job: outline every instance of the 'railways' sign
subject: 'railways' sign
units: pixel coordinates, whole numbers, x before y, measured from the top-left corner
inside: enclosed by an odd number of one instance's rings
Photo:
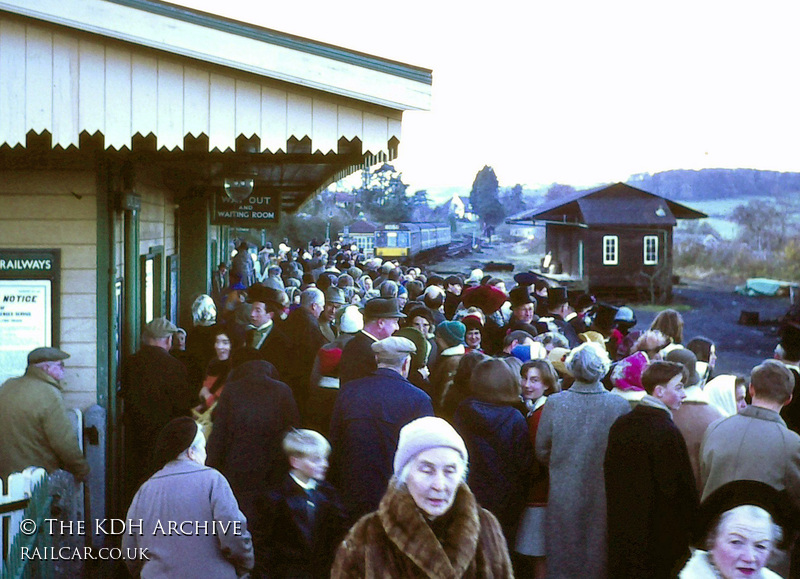
[[[280,193],[259,191],[256,187],[251,196],[247,199],[241,202],[234,201],[227,196],[223,190],[218,191],[214,198],[214,210],[212,216],[211,223],[215,225],[233,225],[239,227],[246,227],[259,228],[279,223],[280,213]]]

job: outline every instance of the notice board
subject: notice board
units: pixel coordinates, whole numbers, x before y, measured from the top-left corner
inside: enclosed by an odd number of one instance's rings
[[[59,343],[61,249],[0,249],[0,384],[10,377],[22,375],[27,365],[27,354],[35,348],[46,346],[58,347]]]

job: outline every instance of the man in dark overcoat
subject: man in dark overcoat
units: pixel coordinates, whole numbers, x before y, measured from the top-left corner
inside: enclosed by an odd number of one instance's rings
[[[300,422],[297,406],[288,385],[273,378],[275,371],[273,365],[261,360],[243,362],[231,371],[213,414],[213,428],[207,445],[207,465],[216,468],[228,479],[241,510],[248,520],[248,528],[252,531],[255,514],[255,498],[268,487],[278,483],[286,472],[287,466],[281,448],[281,440],[288,429],[299,426]]]
[[[430,396],[406,380],[411,362],[411,355],[417,349],[409,339],[398,337],[389,337],[372,344],[371,349],[377,358],[377,369],[369,376],[350,382],[339,394],[332,414],[330,433],[332,448],[331,469],[332,482],[340,492],[352,523],[362,516],[377,509],[392,474],[392,461],[397,445],[400,429],[410,421],[423,416],[434,416]]]
[[[678,409],[686,395],[683,389],[686,368],[679,363],[655,361],[648,366],[642,376],[642,384],[647,394],[633,411],[618,418],[610,429],[604,467],[606,489],[608,536],[608,578],[613,579],[673,579],[690,555],[689,544],[698,506],[697,491],[686,445],[680,431],[672,420],[671,412]]]
[[[284,348],[286,353],[282,361],[281,379],[290,386],[302,415],[305,416],[310,389],[310,377],[318,349],[325,344],[326,340],[319,326],[319,317],[325,306],[325,296],[318,288],[309,288],[301,293],[300,302],[300,307],[293,311],[282,325],[282,329],[285,336]]]
[[[143,344],[137,353],[123,360],[121,368],[121,396],[124,401],[123,423],[125,430],[125,501],[130,501],[139,485],[150,476],[152,446],[162,428],[174,418],[189,414],[196,401],[197,392],[192,392],[189,383],[187,370],[183,363],[169,354],[173,335],[178,328],[164,317],[153,320],[146,325],[143,332]]]
[[[364,328],[351,340],[347,344],[343,350],[340,365],[340,383],[343,387],[349,382],[372,374],[377,368],[374,352],[371,347],[375,342],[389,337],[400,328],[398,320],[406,317],[399,309],[396,298],[373,298],[367,302],[362,313],[364,318]]]

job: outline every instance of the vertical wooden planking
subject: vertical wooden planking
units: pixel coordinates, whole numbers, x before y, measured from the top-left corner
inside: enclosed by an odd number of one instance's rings
[[[19,65],[26,62],[25,55],[26,47],[25,26],[16,22],[0,20],[0,85],[0,143],[7,144],[12,147],[20,143],[25,144],[26,133],[25,106],[26,99],[25,82],[25,67]]]
[[[105,51],[104,46],[95,42],[81,39],[79,45],[79,132],[86,130],[90,135],[98,131],[105,133],[104,121],[105,117]]]
[[[53,48],[53,40],[51,32],[31,26],[27,28],[26,37],[25,70],[26,102],[25,116],[26,120],[26,129],[40,133],[45,130],[51,130],[52,114]]]
[[[337,116],[337,108],[335,104],[318,99],[314,99],[313,104],[312,131],[313,129],[312,142],[312,152],[319,151],[326,155],[329,151],[337,152],[338,135]]]
[[[130,51],[110,46],[106,49],[106,62],[105,123],[105,146],[120,149],[126,146],[130,148],[131,144],[132,89],[131,82],[131,55]]]
[[[155,57],[133,53],[132,59],[131,84],[133,105],[131,127],[132,136],[139,132],[142,136],[146,136],[150,133],[157,134],[158,128],[158,115],[157,111],[158,93],[158,63]]]
[[[183,127],[183,65],[163,59],[159,59],[158,68],[158,148],[165,147],[170,150],[183,147],[184,132]]]
[[[338,108],[338,129],[339,137],[343,137],[351,141],[355,138],[359,138],[363,141],[363,113],[356,109],[339,105]]]
[[[214,74],[210,77],[210,123],[209,150],[217,149],[224,151],[229,148],[235,150],[235,82],[232,78]]]
[[[236,105],[235,136],[243,135],[248,138],[259,132],[261,125],[261,99],[260,86],[255,83],[237,80],[235,84],[236,96]]]
[[[388,139],[391,139],[393,137],[401,140],[402,121],[399,119],[387,118],[388,126]]]
[[[286,151],[287,135],[287,95],[285,91],[262,85],[261,116],[262,121],[261,130],[261,147],[262,151],[268,150],[274,153]]]
[[[312,134],[312,98],[295,94],[289,93],[287,105],[287,125],[288,137],[294,137],[299,140],[306,136],[311,138]]]
[[[79,142],[79,64],[78,39],[63,34],[55,33],[53,37],[53,105],[52,134],[52,146],[60,145],[65,148],[71,145],[77,146]]]
[[[376,155],[382,151],[388,152],[388,123],[386,117],[367,112],[363,112],[364,123],[363,152],[369,151],[372,155]]]
[[[198,138],[202,134],[209,135],[209,72],[191,67],[186,67],[184,73],[184,132]]]

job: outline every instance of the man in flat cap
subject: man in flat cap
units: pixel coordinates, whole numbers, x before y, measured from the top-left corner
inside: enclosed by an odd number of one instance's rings
[[[2,430],[2,441],[0,445],[0,478],[4,484],[10,474],[34,465],[45,469],[49,472],[61,468],[71,472],[79,481],[84,480],[90,469],[79,447],[76,435],[67,415],[62,394],[64,371],[64,360],[70,357],[67,353],[55,348],[43,347],[32,350],[28,355],[28,364],[24,375],[7,380],[0,389],[0,423]]]
[[[325,300],[325,304],[323,312],[319,317],[319,326],[321,331],[327,342],[332,342],[338,335],[338,329],[335,324],[337,311],[346,304],[345,294],[343,290],[337,287],[328,287],[324,292]]]
[[[396,298],[373,298],[367,302],[363,310],[364,328],[351,340],[347,344],[343,350],[340,365],[340,383],[343,387],[350,381],[367,376],[377,369],[374,353],[371,348],[373,343],[389,337],[399,329],[399,319],[407,317],[399,311]]]
[[[351,521],[377,509],[392,474],[392,461],[397,444],[400,430],[406,423],[423,416],[433,416],[432,402],[429,396],[407,380],[412,355],[416,350],[412,341],[405,338],[393,336],[371,343],[371,350],[377,361],[377,369],[369,376],[350,382],[339,394],[332,414],[330,434],[332,449],[331,461],[333,482],[340,491]]]
[[[121,367],[121,395],[125,403],[123,419],[125,431],[125,498],[129,501],[141,483],[150,476],[150,454],[153,444],[162,428],[174,418],[190,414],[190,410],[197,398],[198,393],[190,391],[187,370],[183,363],[169,354],[176,326],[162,316],[153,320],[144,327],[142,345],[138,352],[123,360]]]

